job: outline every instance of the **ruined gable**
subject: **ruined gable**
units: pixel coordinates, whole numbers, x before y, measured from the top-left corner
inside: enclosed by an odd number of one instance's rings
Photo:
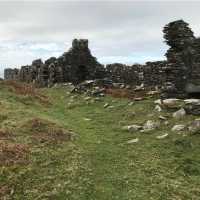
[[[200,71],[199,64],[200,54],[198,53],[199,49],[199,40],[195,38],[192,31],[187,23],[182,20],[178,20],[170,23],[164,27],[163,31],[166,42],[170,47],[166,54],[167,60],[168,61],[166,69],[166,73],[167,77],[166,82],[163,88],[163,92],[162,94],[163,98],[172,97],[183,98],[189,96],[194,92],[200,92]]]

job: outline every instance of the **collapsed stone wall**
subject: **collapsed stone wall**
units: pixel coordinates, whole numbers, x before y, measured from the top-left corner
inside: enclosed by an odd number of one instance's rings
[[[52,86],[54,83],[71,82],[76,84],[84,80],[88,80],[102,78],[106,78],[116,83],[122,83],[126,85],[135,86],[143,84],[147,88],[153,88],[157,87],[159,88],[165,83],[166,77],[164,71],[166,65],[166,61],[148,62],[144,65],[136,64],[130,66],[119,63],[109,64],[102,68],[101,67],[97,70],[93,72],[91,69],[85,72],[84,69],[79,71],[82,75],[77,74],[79,65],[72,66],[67,64],[62,60],[62,62],[58,62],[61,58],[61,57],[57,59],[53,57],[43,63],[41,59],[36,60],[32,62],[31,66],[22,66],[20,70],[15,71],[11,69],[6,69],[4,73],[5,73],[5,79],[13,80],[18,80],[22,82],[33,83],[41,87]],[[84,66],[83,64],[79,66]],[[13,72],[15,75],[14,77]],[[84,74],[89,73],[90,74]]]

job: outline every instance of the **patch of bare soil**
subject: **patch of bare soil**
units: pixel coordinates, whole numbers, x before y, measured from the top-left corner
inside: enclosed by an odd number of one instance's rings
[[[106,89],[106,94],[107,94],[115,98],[126,98],[130,99],[141,98],[145,98],[146,96],[146,91],[137,91],[137,92],[133,90],[127,89]]]
[[[35,98],[39,100],[39,102],[45,105],[51,104],[50,103],[50,101],[48,97],[40,93],[38,89],[32,84],[23,83],[15,81],[3,81],[1,84],[5,85],[13,92],[19,95],[28,96],[34,97]]]
[[[0,166],[8,166],[16,164],[27,164],[28,162],[28,157],[29,149],[27,145],[21,144],[17,144],[9,143],[2,141],[0,141]]]
[[[34,119],[27,121],[25,126],[27,127],[32,134],[32,136],[31,136],[34,141],[37,141],[41,143],[60,143],[65,141],[69,141],[71,138],[71,134],[70,132],[65,130],[54,123],[47,120],[45,120],[38,118],[34,118]]]
[[[133,100],[142,100],[146,98],[152,97],[158,95],[158,92],[151,91],[145,90],[141,90],[135,91],[131,89],[124,89],[112,88],[108,88],[110,89],[106,89],[105,93],[115,98],[127,98]]]

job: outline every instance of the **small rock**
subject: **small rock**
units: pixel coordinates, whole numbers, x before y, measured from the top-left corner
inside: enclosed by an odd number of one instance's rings
[[[91,121],[91,119],[89,118],[84,118],[85,121]]]
[[[159,119],[163,120],[167,120],[167,118],[161,115],[160,114]]]
[[[155,104],[162,105],[161,99],[157,99],[159,100],[155,100],[154,103]]]
[[[128,144],[136,143],[140,140],[138,138],[134,138],[136,139],[128,140],[127,143]]]
[[[139,97],[135,97],[134,100],[136,101],[140,101],[144,99],[145,98]]]
[[[99,95],[100,97],[104,97],[106,95],[104,93],[100,93]]]
[[[143,126],[144,131],[154,130],[155,129],[159,127],[160,123],[159,122],[155,122],[151,120],[148,120]]]
[[[163,139],[167,137],[168,135],[168,133],[155,137],[158,139]]]
[[[157,91],[150,91],[146,93],[148,94],[146,95],[155,95],[160,93]]]
[[[165,125],[169,125],[169,121],[165,121],[164,124]]]
[[[106,103],[106,105],[105,103],[103,107],[106,108],[109,106],[109,103]]]
[[[137,131],[142,128],[142,126],[136,125],[130,125],[122,127],[122,130],[126,130],[132,132],[133,131]]]
[[[140,91],[144,90],[144,84],[139,85],[141,86],[135,86],[137,87],[133,90],[136,91]]]
[[[189,131],[194,133],[195,132],[200,131],[200,119],[195,119],[197,120],[194,120],[188,128]]]
[[[156,105],[154,109],[155,111],[160,112],[162,111],[162,108],[158,105]]]
[[[132,106],[134,104],[133,100],[132,102],[128,103],[128,106]]]
[[[185,125],[174,125],[171,130],[174,131],[183,131],[185,129]]]
[[[120,85],[120,89],[122,89],[126,87],[124,86],[126,85],[122,84]]]
[[[182,119],[186,114],[185,110],[182,108],[181,109],[173,113],[173,117],[177,119]]]
[[[87,100],[91,100],[91,97],[85,97],[84,100],[89,101]]]
[[[101,98],[97,97],[93,100],[97,101],[101,101]]]
[[[115,107],[113,106],[108,106],[107,108],[109,109],[113,109]]]

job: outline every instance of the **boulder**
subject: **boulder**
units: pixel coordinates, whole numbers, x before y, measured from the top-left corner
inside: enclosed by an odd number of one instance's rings
[[[162,101],[162,104],[167,107],[170,108],[176,108],[181,106],[182,102],[180,99],[172,98],[170,99],[166,99]]]
[[[182,107],[181,109],[173,113],[173,118],[177,119],[181,119],[185,117],[186,113],[186,112]]]
[[[178,125],[174,125],[171,130],[175,132],[176,131],[183,131],[185,129],[185,125],[180,124]]]

